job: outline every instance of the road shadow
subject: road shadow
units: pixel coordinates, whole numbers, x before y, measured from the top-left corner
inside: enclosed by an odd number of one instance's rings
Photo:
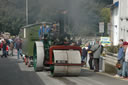
[[[23,63],[23,61],[16,59],[10,57],[12,56],[8,56],[8,58],[0,58],[0,85],[45,85],[44,83],[37,74],[33,71],[29,71],[23,70],[25,71],[21,70],[21,67],[19,67],[19,63],[23,64],[25,66]],[[24,70],[24,67],[23,68]]]

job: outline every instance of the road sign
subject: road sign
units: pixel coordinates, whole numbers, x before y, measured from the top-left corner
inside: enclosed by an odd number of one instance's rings
[[[111,46],[111,44],[110,37],[101,37],[101,39],[100,40],[102,45],[105,46]]]
[[[99,22],[99,33],[104,33],[104,22]]]

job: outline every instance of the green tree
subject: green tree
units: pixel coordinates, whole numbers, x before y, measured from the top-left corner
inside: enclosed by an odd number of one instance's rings
[[[106,23],[110,22],[110,18],[111,14],[110,8],[103,8],[100,13],[101,19],[101,21]]]
[[[104,28],[105,32],[104,35],[107,35],[107,23],[111,22],[110,21],[111,13],[110,8],[103,8],[100,13],[101,19],[100,17],[100,21],[105,23],[105,30]]]

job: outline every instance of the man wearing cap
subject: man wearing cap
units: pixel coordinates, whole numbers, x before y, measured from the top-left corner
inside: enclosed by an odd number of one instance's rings
[[[128,80],[128,42],[125,42],[123,43],[125,54],[123,65],[122,76],[123,78],[127,78]]]

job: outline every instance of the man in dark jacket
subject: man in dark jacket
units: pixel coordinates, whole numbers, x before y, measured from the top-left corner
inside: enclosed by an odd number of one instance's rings
[[[84,60],[87,56],[87,51],[84,47],[82,50],[82,58],[81,62],[84,63]]]
[[[4,55],[5,58],[7,58],[7,54],[6,50],[7,44],[5,40],[3,42],[3,47],[2,45],[3,51],[3,53],[1,57],[2,59]]]
[[[89,60],[89,65],[91,70],[95,69],[94,68],[93,63],[93,54],[91,50],[90,51],[91,47],[90,43],[88,43],[88,48]]]

